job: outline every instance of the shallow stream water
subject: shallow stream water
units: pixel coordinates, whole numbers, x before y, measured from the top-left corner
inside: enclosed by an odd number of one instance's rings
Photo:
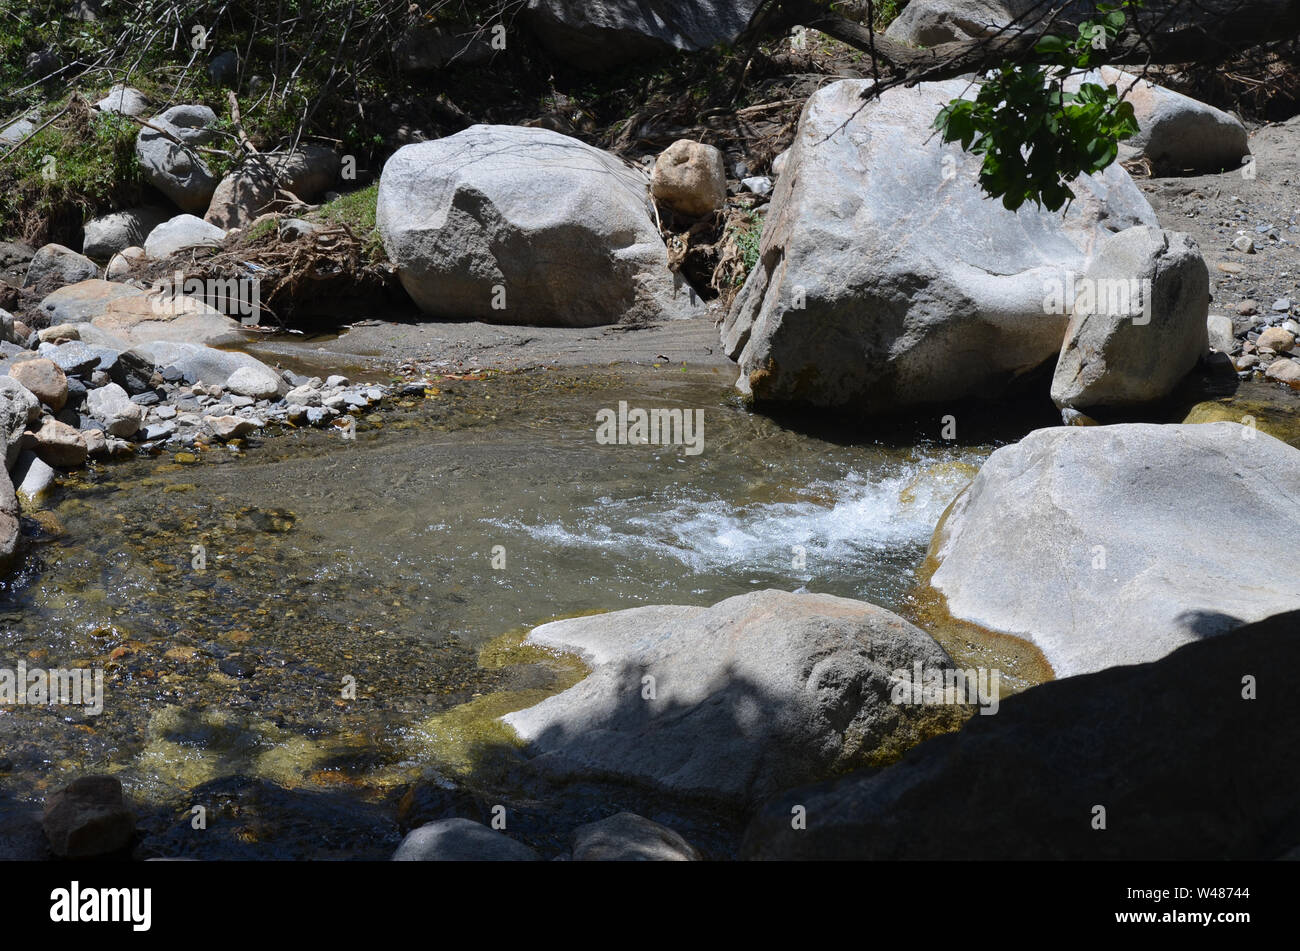
[[[500,713],[535,701],[579,677],[574,664],[516,650],[521,632],[552,617],[656,603],[708,604],[763,587],[809,590],[865,599],[905,613],[936,520],[995,444],[890,446],[833,432],[811,436],[747,411],[732,393],[729,373],[659,369],[504,374],[437,383],[360,421],[355,441],[331,431],[302,430],[262,438],[238,451],[218,447],[183,465],[166,456],[107,465],[68,479],[28,522],[28,560],[0,606],[0,657],[42,667],[102,666],[106,672],[105,708],[97,717],[74,707],[0,707],[0,768],[8,804],[37,799],[76,775],[103,770],[119,775],[136,801],[156,811],[160,840],[197,855],[207,852],[178,845],[195,801],[241,831],[215,854],[374,855],[392,847],[392,801],[417,777],[454,777],[474,768],[475,749]],[[703,448],[597,443],[596,413],[625,400],[632,407],[704,410]],[[261,798],[292,794],[300,826],[249,819],[249,783]]]

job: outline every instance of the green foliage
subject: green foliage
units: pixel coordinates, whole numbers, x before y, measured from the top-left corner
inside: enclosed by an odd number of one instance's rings
[[[375,230],[378,187],[378,182],[368,187],[344,194],[336,199],[321,206],[316,214],[325,221],[338,224],[345,224],[355,233],[360,236],[368,235]]]
[[[732,222],[727,225],[726,232],[735,243],[741,254],[744,267],[743,271],[736,274],[732,279],[733,286],[741,285],[758,261],[764,217],[758,210],[750,210],[740,224]]]
[[[1055,212],[1075,196],[1067,183],[1080,174],[1100,172],[1118,156],[1118,142],[1138,133],[1132,105],[1121,99],[1116,86],[1084,82],[1074,94],[1063,89],[1063,80],[1072,73],[1092,68],[1126,25],[1123,8],[1140,5],[1140,0],[1123,0],[1118,4],[1101,4],[1102,20],[1081,23],[1073,40],[1052,34],[1041,38],[1026,64],[1005,63],[982,82],[975,100],[955,99],[941,110],[934,122],[944,142],[959,142],[964,150],[983,156],[979,180],[984,191],[1014,211],[1028,200]]]
[[[368,187],[340,195],[338,198],[321,206],[311,217],[328,223],[345,225],[361,239],[364,253],[373,262],[380,262],[387,259],[378,230],[376,217],[378,186],[377,182]]]
[[[0,222],[24,236],[42,238],[46,223],[57,220],[75,229],[87,218],[110,208],[138,201],[142,186],[141,172],[134,149],[137,126],[124,117],[89,112],[81,102],[73,102],[64,121],[53,123],[35,135],[22,150],[0,167]]]

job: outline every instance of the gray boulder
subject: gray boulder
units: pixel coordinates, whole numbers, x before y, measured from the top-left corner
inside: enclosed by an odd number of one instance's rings
[[[119,84],[115,84],[104,98],[95,103],[95,107],[102,112],[137,117],[143,116],[148,111],[149,103],[144,94],[137,89]]]
[[[549,326],[591,326],[690,315],[703,307],[691,289],[668,269],[667,252],[654,221],[645,177],[612,155],[564,135],[539,128],[476,125],[451,137],[404,146],[385,164],[379,187],[376,222],[405,289],[424,313],[434,317]]]
[[[50,316],[51,323],[74,323],[83,342],[120,350],[148,341],[183,341],[188,343],[218,345],[241,342],[246,338],[238,323],[195,298],[172,294],[166,286],[146,290],[129,285],[99,280],[90,280],[62,288],[44,298],[38,307]]]
[[[1139,130],[1137,135],[1120,143],[1120,159],[1144,158],[1149,160],[1158,173],[1213,172],[1239,168],[1244,157],[1249,155],[1248,134],[1242,122],[1231,114],[1109,66],[1066,81],[1066,89],[1076,89],[1083,82],[1114,86],[1133,107]]]
[[[37,398],[16,380],[7,375],[0,375],[0,436],[4,441],[6,471],[13,469],[23,448],[25,431],[41,417],[41,405]]]
[[[1076,860],[1207,861],[1264,860],[1280,857],[1300,839],[1294,791],[1300,783],[1300,760],[1294,754],[1295,737],[1300,735],[1300,712],[1286,685],[1300,658],[1300,613],[1295,612],[1245,626],[1228,636],[1187,644],[1163,660],[1045,683],[1004,700],[997,716],[971,718],[960,732],[928,741],[891,768],[781,793],[756,816],[746,834],[742,855],[751,860]],[[792,829],[793,807],[806,810],[806,828]]]
[[[420,23],[408,28],[393,45],[394,59],[402,71],[416,73],[437,70],[448,66],[465,67],[481,65],[491,60],[494,52],[489,42],[491,35],[476,26],[460,24],[453,26],[433,25]]]
[[[20,522],[21,514],[18,498],[9,474],[7,470],[0,472],[0,577],[8,575],[14,566],[15,558],[21,539]]]
[[[1035,643],[1059,678],[1159,658],[1181,645],[1300,605],[1300,575],[1277,567],[1300,563],[1300,451],[1262,432],[1231,422],[1177,425],[1133,424],[1042,429],[993,453],[938,525],[929,551],[938,566],[930,580],[955,618]]]
[[[1076,290],[1075,303],[1052,382],[1051,395],[1058,406],[1086,410],[1093,407],[1131,407],[1165,398],[1209,350],[1207,323],[1209,299],[1208,270],[1195,241],[1187,235],[1141,226],[1126,230],[1108,241],[1090,264]]]
[[[84,225],[83,254],[90,258],[107,261],[116,254],[134,246],[142,246],[152,230],[173,216],[164,209],[143,207],[123,210],[91,220]],[[98,277],[98,273],[89,276]]]
[[[51,287],[72,284],[99,276],[98,266],[88,258],[64,246],[51,243],[40,248],[32,258],[23,281],[23,287]]]
[[[622,0],[529,0],[526,21],[543,45],[555,56],[573,68],[594,71],[621,66],[629,61],[665,55],[679,51],[699,51],[721,43],[732,43],[739,37],[760,5],[762,0],[694,0],[690,4],[669,0],[639,0],[633,3]]]
[[[136,153],[146,180],[185,211],[201,215],[206,209],[218,182],[196,148],[212,144],[216,135],[209,129],[216,121],[216,114],[204,105],[177,105],[148,120],[150,124],[165,130],[167,134],[148,127],[141,128],[136,141]]]
[[[181,342],[159,342],[140,344],[130,352],[161,368],[175,368],[186,382],[225,386],[233,374],[242,369],[248,369],[262,379],[272,376],[278,378],[278,374],[263,362],[247,354]],[[279,379],[277,391],[283,393],[288,391],[288,385]]]
[[[28,118],[21,118],[0,129],[0,145],[7,146],[15,146],[22,142],[35,132],[37,128],[35,122]]]
[[[738,388],[759,403],[794,403],[876,413],[907,406],[996,393],[1009,382],[1058,356],[1068,317],[1046,306],[1048,291],[1080,272],[1112,233],[1137,225],[1157,225],[1154,213],[1127,173],[1118,165],[1072,182],[1076,198],[1065,215],[1028,205],[1013,213],[985,196],[977,182],[979,159],[955,147],[943,147],[930,125],[942,104],[968,93],[968,82],[958,80],[892,89],[864,104],[865,81],[842,81],[823,88],[807,101],[784,171],[774,191],[760,243],[759,258],[722,326],[724,351],[741,366]]]
[[[154,259],[166,258],[184,249],[203,246],[218,247],[225,238],[226,231],[191,214],[183,214],[174,217],[156,226],[144,241],[143,247],[147,256]]]
[[[1086,19],[1098,19],[1096,0],[1068,0],[1062,3],[1045,4],[1038,0],[911,0],[884,33],[887,38],[917,46],[932,47],[943,43],[986,38],[1013,24],[1032,30],[1042,28],[1044,19],[1050,16],[1054,32],[1071,37],[1075,35],[1074,26]],[[1193,24],[1204,24],[1213,32],[1215,19],[1240,15],[1240,0],[1200,0],[1192,4],[1174,0],[1148,0],[1141,9],[1128,9],[1126,13],[1131,23],[1135,19],[1148,31],[1153,29],[1170,30]],[[1270,7],[1280,13],[1288,0],[1263,0],[1257,7]],[[1256,15],[1267,16],[1267,12],[1261,11]]]
[[[333,185],[339,173],[340,161],[338,154],[326,147],[306,145],[291,153],[261,155],[249,158],[240,167],[223,178],[214,192],[205,217],[206,221],[225,229],[248,227],[261,213],[270,209],[283,189],[303,201],[311,201]]]
[[[577,861],[700,861],[702,856],[695,848],[674,830],[633,813],[622,812],[606,819],[584,825],[574,831],[572,860]]]
[[[812,780],[852,766],[889,760],[930,734],[954,727],[970,708],[893,704],[890,675],[918,663],[935,669],[951,666],[947,653],[927,634],[888,611],[868,603],[830,596],[766,590],[728,599],[712,607],[650,606],[544,624],[527,635],[526,644],[579,654],[594,671],[568,690],[502,718],[525,741],[535,767],[565,780],[610,776],[678,795],[718,799],[736,807],[757,801],[792,783]]]
[[[436,821],[413,830],[405,837],[392,857],[392,861],[539,861],[540,857],[534,850],[483,824],[462,818],[454,818]]]

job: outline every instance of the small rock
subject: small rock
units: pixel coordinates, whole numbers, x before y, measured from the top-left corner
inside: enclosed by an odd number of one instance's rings
[[[56,412],[63,408],[68,398],[68,383],[64,373],[52,360],[45,358],[39,358],[15,364],[10,367],[9,374],[42,402]]]
[[[436,821],[415,829],[405,837],[393,856],[393,861],[539,861],[540,857],[534,850],[483,824],[461,817]]]
[[[23,451],[20,456],[13,472],[13,480],[18,496],[25,506],[36,501],[53,485],[56,474],[54,470],[31,451]]]
[[[135,819],[124,803],[121,783],[117,778],[108,776],[87,776],[76,780],[47,799],[43,819],[44,830],[54,852],[63,858],[86,858],[110,854],[123,849],[134,837]]]
[[[758,195],[768,195],[772,190],[773,184],[771,179],[765,176],[757,176],[743,179],[741,183],[742,189]]]
[[[1282,358],[1274,361],[1270,364],[1265,372],[1266,378],[1300,388],[1300,362],[1286,358]]]
[[[337,375],[330,375],[325,381],[323,386],[327,389],[332,389],[337,387],[341,387],[349,385],[349,380],[345,376]]]
[[[1234,239],[1232,246],[1238,251],[1242,253],[1249,254],[1255,253],[1255,247],[1253,239],[1249,236],[1243,235]]]
[[[1296,338],[1292,333],[1280,327],[1267,327],[1260,335],[1256,343],[1259,348],[1271,350],[1277,353],[1289,353],[1294,347]]]
[[[702,856],[695,848],[674,830],[633,813],[622,812],[604,820],[579,827],[573,834],[573,861],[700,861]]]
[[[59,468],[74,468],[84,464],[88,455],[88,450],[84,439],[77,429],[63,422],[47,417],[40,428],[34,433],[36,454],[49,465]]]
[[[37,348],[41,356],[51,361],[66,375],[83,376],[99,367],[102,348],[92,348],[78,341],[70,341],[60,345],[44,343]]]
[[[258,421],[232,415],[214,416],[204,416],[203,421],[211,430],[216,438],[224,441],[241,436],[260,428],[262,424]]]
[[[1223,315],[1211,314],[1207,318],[1207,326],[1209,345],[1214,349],[1222,353],[1228,354],[1232,352],[1236,344],[1233,323],[1231,319]]]
[[[280,382],[276,375],[268,368],[245,366],[234,371],[226,380],[226,389],[236,394],[257,399],[270,399],[275,397],[279,391]]]
[[[1291,305],[1291,301],[1287,298],[1280,298],[1273,303],[1272,310],[1276,312],[1289,312]]]
[[[285,219],[279,223],[279,235],[282,241],[293,241],[305,236],[310,235],[320,230],[320,226],[304,219]]]
[[[112,281],[124,278],[129,275],[133,266],[146,260],[148,256],[142,247],[132,246],[123,249],[111,257],[105,271],[105,279]]]
[[[299,385],[290,390],[284,398],[290,404],[304,407],[320,405],[321,395],[319,391],[312,387],[304,385]]]
[[[138,89],[117,84],[112,87],[107,95],[95,104],[96,108],[103,112],[137,117],[142,116],[148,111],[148,100]]]
[[[177,426],[174,421],[169,420],[150,424],[144,427],[138,434],[142,440],[150,442],[167,438],[171,436],[176,432]]]
[[[726,170],[722,153],[713,146],[686,139],[680,139],[671,144],[657,159],[651,177],[651,191],[656,200],[678,212],[691,216],[703,216],[723,207],[726,201]]]
[[[37,339],[43,343],[60,343],[80,340],[80,330],[77,324],[60,324],[37,330]]]
[[[97,428],[82,430],[82,435],[87,447],[89,457],[98,457],[104,455],[108,449],[108,441],[103,431]]]
[[[131,399],[123,388],[113,382],[103,387],[89,391],[87,395],[87,408],[91,415],[103,422],[108,433],[115,436],[126,438],[135,434],[140,428],[145,416],[145,409]]]

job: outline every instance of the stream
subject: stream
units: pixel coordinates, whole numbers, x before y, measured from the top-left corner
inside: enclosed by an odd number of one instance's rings
[[[485,745],[511,745],[495,717],[543,698],[582,676],[577,662],[518,647],[527,629],[550,618],[657,603],[708,604],[759,588],[805,589],[864,599],[914,617],[911,595],[935,522],[1002,437],[891,446],[831,431],[812,435],[747,411],[732,391],[729,372],[621,367],[616,370],[537,371],[443,380],[360,420],[355,439],[310,428],[269,436],[246,448],[122,462],[72,474],[25,522],[29,554],[0,601],[2,656],[44,668],[90,666],[105,670],[104,710],[99,716],[73,706],[0,707],[0,767],[12,810],[89,771],[114,773],[149,817],[154,852],[214,856],[383,857],[397,840],[392,814],[417,779],[448,790],[482,766]],[[692,455],[681,445],[606,445],[596,442],[596,413],[623,401],[635,407],[703,409],[703,451]],[[196,802],[228,833],[203,839],[190,831]]]

